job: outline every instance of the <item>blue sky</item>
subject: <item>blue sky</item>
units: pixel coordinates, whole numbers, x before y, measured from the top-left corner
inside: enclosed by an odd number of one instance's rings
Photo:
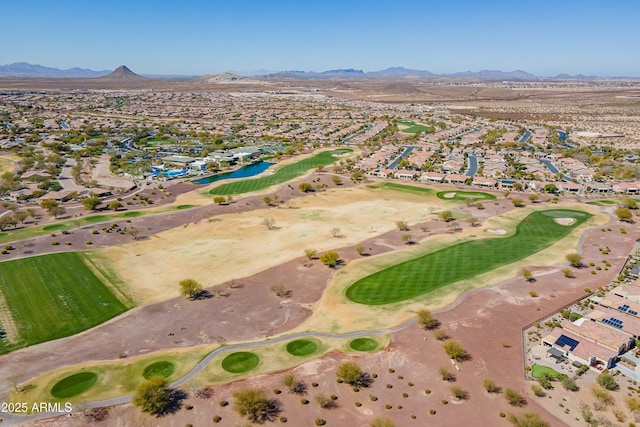
[[[288,70],[320,71],[338,68],[355,68],[371,71],[394,66],[427,70],[438,73],[486,69],[523,70],[539,75],[553,75],[561,73],[613,76],[640,76],[640,2],[633,0],[519,0],[396,1],[236,0],[130,1],[56,0],[0,0],[0,65],[22,61],[60,68],[81,67],[97,70],[112,69],[124,63],[137,73],[200,75],[225,71]]]

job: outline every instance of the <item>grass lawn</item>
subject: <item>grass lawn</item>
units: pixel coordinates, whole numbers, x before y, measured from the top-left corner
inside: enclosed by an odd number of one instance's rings
[[[354,350],[363,352],[372,351],[378,347],[378,343],[374,340],[369,338],[358,338],[349,342],[349,347]]]
[[[491,238],[462,242],[393,266],[360,279],[346,289],[346,297],[357,303],[371,305],[382,305],[406,300],[426,294],[449,284],[473,277],[504,265],[512,263],[543,250],[565,236],[592,216],[586,212],[559,209],[553,210],[532,212],[517,225],[514,235],[501,238]],[[572,217],[576,220],[571,226],[563,226],[553,220],[557,217]]]
[[[45,226],[42,229],[46,231],[53,231],[67,229],[67,224],[61,223],[56,223],[58,224],[53,224]]]
[[[0,263],[0,290],[16,328],[12,342],[0,341],[0,353],[4,353],[23,347],[75,334],[102,323],[125,311],[130,308],[118,299],[107,286],[100,281],[85,263],[84,255],[80,253],[70,252],[14,260]]]
[[[83,219],[86,223],[90,224],[98,222],[101,222],[109,220],[112,216],[104,215],[95,215],[91,216],[88,216]]]
[[[416,186],[411,185],[401,184],[390,182],[382,182],[378,187],[382,189],[387,189],[404,192],[408,193],[421,195],[422,194],[433,194],[434,190],[430,188],[426,187]]]
[[[225,357],[222,363],[223,369],[231,373],[244,373],[249,371],[256,367],[259,363],[260,359],[255,353],[249,352],[235,352]]]
[[[168,361],[164,360],[165,361],[159,361],[151,364],[146,367],[143,372],[143,377],[148,380],[154,377],[158,377],[167,378],[171,376],[175,369],[174,364]]]
[[[542,377],[546,372],[550,379],[555,379],[560,378],[567,375],[556,371],[552,368],[536,364],[533,364],[531,373],[534,378],[538,378]]]
[[[616,203],[617,202],[613,200],[603,199],[604,200],[600,200],[590,201],[586,202],[587,204],[599,206],[600,205],[606,206],[607,205],[615,205]]]
[[[124,218],[128,218],[137,217],[142,215],[142,213],[138,211],[130,211],[122,214],[122,215]]]
[[[53,396],[61,399],[75,396],[87,390],[97,382],[98,376],[92,372],[81,372],[69,376],[56,383],[51,390],[52,397]]]
[[[431,130],[432,128],[428,126],[417,124],[415,122],[411,121],[406,121],[396,120],[396,124],[407,126],[405,129],[401,129],[400,132],[405,133],[427,132]]]
[[[290,164],[278,169],[272,174],[260,178],[250,179],[243,179],[238,181],[220,185],[209,191],[210,194],[219,195],[226,195],[239,194],[261,190],[277,184],[283,183],[302,175],[311,169],[315,168],[319,165],[327,166],[339,160],[334,154],[341,154],[352,151],[348,149],[339,149],[335,150],[322,152],[312,157]]]
[[[180,205],[176,206],[176,209],[179,210],[189,209],[194,207],[197,205],[187,204],[183,204],[185,205]]]
[[[447,200],[464,201],[471,200],[475,202],[483,200],[494,200],[498,198],[494,195],[489,193],[474,191],[464,191],[455,190],[451,191],[442,191],[437,193],[437,197],[443,200]],[[452,193],[456,194],[452,197],[445,197]]]
[[[318,350],[318,345],[314,341],[307,339],[300,339],[289,342],[286,346],[286,351],[295,356],[306,356],[310,355],[314,353]]]

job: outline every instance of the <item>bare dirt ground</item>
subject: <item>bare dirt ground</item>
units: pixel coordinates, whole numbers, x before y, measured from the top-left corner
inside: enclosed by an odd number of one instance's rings
[[[91,178],[96,180],[99,186],[106,188],[114,187],[113,188],[128,190],[133,187],[134,183],[132,179],[117,176],[112,173],[110,169],[109,155],[104,154],[104,155],[99,156],[97,163],[92,169]]]
[[[613,251],[607,256],[613,267],[594,276],[588,268],[577,270],[575,278],[569,279],[553,268],[536,268],[534,283],[527,283],[521,278],[514,278],[493,287],[473,291],[437,314],[441,327],[452,338],[462,343],[470,355],[469,360],[461,362],[459,373],[455,370],[442,350],[441,345],[431,334],[414,325],[393,335],[391,345],[379,354],[355,356],[332,353],[294,369],[295,373],[309,384],[317,381],[318,387],[309,387],[306,406],[299,401],[303,397],[284,393],[275,395],[273,389],[286,390],[282,383],[283,373],[268,374],[218,387],[210,400],[200,400],[190,396],[185,403],[195,408],[160,418],[147,417],[128,404],[112,409],[108,419],[109,425],[147,425],[180,426],[190,423],[194,425],[209,425],[213,416],[222,416],[222,425],[242,425],[242,420],[232,411],[232,405],[221,407],[218,402],[225,400],[232,402],[231,392],[246,387],[260,387],[271,397],[277,397],[283,404],[283,414],[291,425],[308,425],[316,418],[324,418],[328,425],[366,425],[376,416],[389,417],[399,426],[424,425],[454,426],[467,425],[470,419],[476,425],[508,425],[500,420],[499,413],[538,412],[553,425],[582,425],[575,421],[576,411],[572,408],[569,415],[562,413],[560,393],[552,394],[552,399],[532,396],[529,385],[524,379],[521,334],[524,326],[580,297],[585,286],[595,288],[614,279],[640,231],[640,226],[624,224],[630,233],[621,236],[616,230],[620,224],[613,224],[609,233],[596,229],[590,231],[583,240],[582,249],[586,262],[603,258],[598,247],[608,244]],[[335,371],[340,362],[354,359],[364,370],[378,375],[372,386],[357,393],[335,381]],[[525,394],[527,403],[522,410],[508,405],[501,394],[487,394],[481,385],[484,378],[493,378],[500,387],[513,387]],[[437,370],[443,366],[456,374],[456,383],[468,392],[468,401],[457,402],[449,396],[451,383],[441,381]],[[320,409],[314,399],[319,393],[336,394],[339,407],[332,410]],[[52,426],[83,425],[82,414],[34,424]],[[534,288],[540,297],[531,297],[528,292]],[[372,401],[368,395],[374,395],[378,400]],[[578,401],[575,394],[569,399]],[[436,414],[428,414],[432,408]],[[362,403],[356,408],[355,401]]]

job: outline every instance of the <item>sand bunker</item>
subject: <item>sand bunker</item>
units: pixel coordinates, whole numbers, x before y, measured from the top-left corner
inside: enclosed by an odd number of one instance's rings
[[[502,235],[506,234],[506,230],[502,229],[487,229],[487,232],[491,234]]]
[[[567,226],[574,224],[576,220],[574,219],[576,218],[556,218],[554,219],[558,224],[562,225]]]
[[[456,195],[456,193],[454,192],[449,192],[451,193],[447,193],[443,195],[443,197],[449,199],[453,199]]]

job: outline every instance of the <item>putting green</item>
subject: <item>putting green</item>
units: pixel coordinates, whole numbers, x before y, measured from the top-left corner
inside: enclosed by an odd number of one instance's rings
[[[236,352],[229,355],[223,359],[222,364],[222,368],[228,372],[233,373],[244,373],[249,371],[255,368],[259,364],[260,360],[258,356],[254,353],[248,352]]]
[[[534,378],[541,378],[545,373],[551,379],[555,379],[560,378],[568,376],[556,371],[552,368],[536,364],[533,364],[531,373]]]
[[[487,200],[494,200],[498,198],[495,195],[483,192],[471,191],[464,191],[454,190],[452,191],[441,191],[436,194],[439,199],[446,200],[465,201],[470,200],[474,201]]]
[[[48,231],[51,231],[65,229],[67,228],[66,224],[53,224],[45,226],[41,229]]]
[[[349,342],[349,347],[357,351],[366,352],[374,350],[378,347],[378,343],[374,340],[369,338],[358,338]]]
[[[96,215],[94,216],[89,216],[85,218],[85,221],[88,223],[93,223],[98,222],[105,221],[110,219],[110,217],[105,215]]]
[[[143,372],[143,377],[148,380],[154,377],[158,377],[167,378],[173,373],[175,368],[174,364],[168,361],[158,361],[146,367]]]
[[[347,288],[346,293],[347,298],[358,303],[370,305],[379,305],[393,303],[410,299],[423,295],[450,284],[476,276],[504,265],[512,263],[543,250],[565,236],[592,216],[586,212],[562,209],[532,212],[517,225],[515,233],[511,236],[472,240],[452,245],[412,260],[406,261],[360,279]],[[569,226],[556,223],[555,218],[574,218],[575,222]]]
[[[142,213],[138,211],[129,211],[131,212],[126,212],[121,216],[128,218],[134,217],[138,217],[138,216],[142,215]]]
[[[62,399],[75,396],[87,390],[97,382],[98,375],[92,372],[81,372],[69,376],[57,382],[51,389],[51,396]]]
[[[300,339],[289,342],[286,347],[287,352],[295,356],[307,356],[315,353],[318,348],[317,344],[313,341],[305,339]]]

